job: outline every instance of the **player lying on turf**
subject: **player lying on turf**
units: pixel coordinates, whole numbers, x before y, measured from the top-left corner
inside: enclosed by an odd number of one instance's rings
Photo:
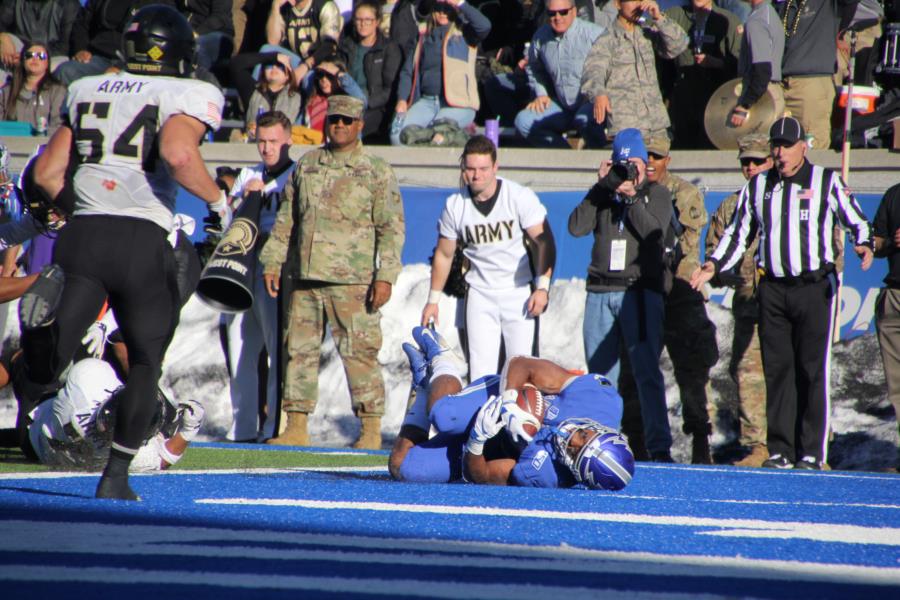
[[[65,385],[56,396],[41,403],[31,413],[31,423],[28,429],[28,440],[39,461],[45,465],[70,469],[99,470],[106,464],[112,441],[112,432],[116,417],[117,396],[123,386],[108,362],[88,357],[76,363],[70,369]],[[144,441],[130,467],[131,471],[151,471],[165,469],[179,460],[202,425],[204,414],[203,406],[194,399],[179,404],[177,409],[160,390],[157,398],[158,406],[150,428],[145,436]]]
[[[420,482],[448,482],[462,480],[478,483],[542,487],[575,487],[618,490],[630,483],[634,469],[634,460],[625,438],[618,433],[622,412],[622,399],[607,379],[598,375],[575,375],[550,361],[522,356],[510,358],[501,374],[482,377],[463,389],[460,374],[466,370],[435,331],[417,326],[412,335],[419,347],[406,343],[402,346],[410,360],[416,397],[404,421],[390,457],[389,466],[391,474],[397,480]],[[524,394],[539,404],[542,397],[545,410],[526,411],[516,402],[528,385],[541,391]],[[429,438],[428,432],[433,427],[437,434]]]

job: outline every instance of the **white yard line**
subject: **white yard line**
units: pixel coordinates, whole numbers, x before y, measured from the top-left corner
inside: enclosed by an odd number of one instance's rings
[[[460,515],[593,522],[625,523],[639,525],[690,527],[711,527],[717,530],[697,534],[727,537],[762,537],[782,539],[802,539],[825,542],[876,545],[900,546],[900,528],[870,527],[832,523],[769,521],[753,519],[727,519],[670,515],[662,516],[640,514],[561,511],[448,505],[408,504],[376,502],[358,502],[330,500],[231,498],[208,498],[195,500],[198,504],[291,507],[321,510],[350,510],[420,514]]]

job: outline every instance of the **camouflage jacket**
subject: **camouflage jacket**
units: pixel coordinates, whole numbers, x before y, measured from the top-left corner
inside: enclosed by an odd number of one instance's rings
[[[679,238],[679,244],[683,253],[683,257],[678,264],[675,274],[677,278],[689,283],[692,273],[700,266],[700,236],[703,228],[707,222],[708,218],[703,195],[697,187],[677,176],[668,173],[658,182],[669,190],[673,198],[675,213],[684,230]]]
[[[393,284],[401,268],[401,253],[405,235],[403,206],[396,178],[389,163],[368,153],[361,145],[347,153],[334,153],[326,147],[308,153],[302,157],[283,192],[282,202],[269,238],[261,252],[260,259],[266,274],[280,275],[283,265],[287,263],[286,275],[296,279],[348,284],[368,284],[377,279]]]
[[[598,96],[605,95],[609,97],[611,106],[607,121],[607,127],[610,137],[625,128],[638,128],[645,137],[652,132],[658,132],[669,127],[670,121],[662,99],[657,76],[655,54],[667,59],[674,59],[688,47],[688,36],[681,27],[669,19],[664,18],[649,28],[636,27],[630,32],[626,31],[617,19],[594,43],[585,61],[581,83],[581,92],[592,101]]]
[[[759,243],[759,236],[757,235],[748,248],[738,265],[737,271],[741,276],[744,282],[735,289],[735,296],[746,301],[755,298],[759,276],[756,266],[755,256]],[[737,192],[727,197],[719,206],[710,220],[710,223],[706,238],[706,255],[710,257],[721,239],[724,232],[733,217],[739,196]]]

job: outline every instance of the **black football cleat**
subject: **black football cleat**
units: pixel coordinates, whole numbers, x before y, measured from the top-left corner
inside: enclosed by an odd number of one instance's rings
[[[127,476],[123,477],[119,477],[103,475],[98,484],[95,494],[95,498],[102,499],[112,499],[117,500],[140,501],[139,497],[130,487]]]

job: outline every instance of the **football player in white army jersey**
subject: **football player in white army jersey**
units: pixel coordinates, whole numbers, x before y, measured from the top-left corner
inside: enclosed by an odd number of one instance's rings
[[[232,218],[225,196],[212,179],[199,152],[199,145],[207,130],[219,128],[224,101],[222,93],[212,85],[190,78],[194,68],[195,40],[191,26],[176,9],[155,4],[137,11],[122,34],[126,71],[83,78],[71,84],[63,111],[64,122],[37,161],[34,182],[53,199],[69,184],[75,194],[73,217],[59,235],[53,258],[64,274],[64,283],[39,279],[20,303],[23,338],[50,339],[47,361],[35,361],[31,351],[26,368],[27,379],[43,384],[54,380],[70,361],[85,332],[108,297],[127,347],[130,369],[126,384],[118,398],[117,417],[109,458],[96,490],[97,498],[138,499],[128,483],[128,467],[140,447],[153,417],[162,360],[177,324],[179,305],[174,256],[166,237],[171,229],[178,184],[207,203],[224,230]],[[73,151],[72,181],[67,183],[71,147]],[[61,296],[51,293],[62,287]]]
[[[448,277],[457,245],[463,245],[463,253],[470,265],[465,277],[468,288],[465,300],[465,325],[469,358],[469,381],[499,371],[501,335],[507,357],[537,355],[537,319],[548,303],[550,281],[555,260],[555,243],[546,217],[547,211],[533,191],[513,181],[497,176],[498,165],[496,147],[487,137],[478,135],[470,139],[465,146],[460,163],[465,187],[448,198],[439,222],[439,236],[432,267],[430,293],[422,315],[422,325],[427,326],[431,320],[438,321],[438,303]],[[531,243],[531,261],[525,244],[527,236]]]

